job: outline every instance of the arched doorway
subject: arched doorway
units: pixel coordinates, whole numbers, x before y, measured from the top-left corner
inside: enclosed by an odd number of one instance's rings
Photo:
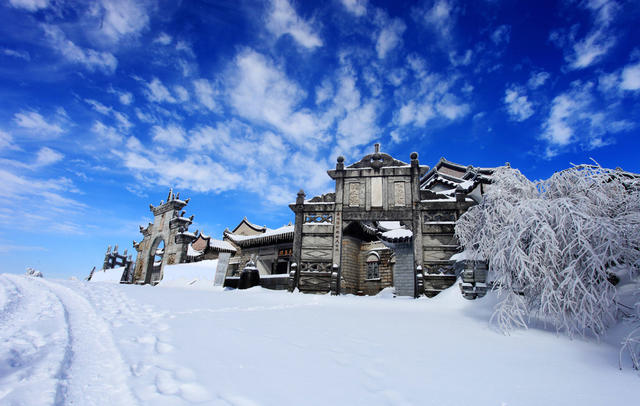
[[[165,242],[161,237],[157,237],[152,246],[150,250],[148,264],[148,268],[146,273],[145,282],[146,283],[156,284],[161,278],[162,263],[165,251]]]

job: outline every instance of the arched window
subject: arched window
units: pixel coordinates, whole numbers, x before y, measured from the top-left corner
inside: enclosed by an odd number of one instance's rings
[[[377,252],[371,252],[367,254],[366,263],[366,279],[369,280],[376,279],[380,279],[379,266],[380,258]]]

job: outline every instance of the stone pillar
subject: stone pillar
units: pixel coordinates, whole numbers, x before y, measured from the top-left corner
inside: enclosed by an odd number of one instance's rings
[[[297,271],[293,283],[289,285],[289,291],[293,291],[298,286],[300,277],[299,273],[301,257],[302,240],[304,217],[304,203],[306,195],[302,189],[297,193],[296,203],[293,209],[295,213],[294,234],[293,248],[292,257],[297,266]]]
[[[337,159],[336,170],[336,175],[335,206],[333,219],[334,227],[333,237],[332,272],[336,273],[336,279],[335,288],[332,287],[332,293],[337,295],[341,293],[343,276],[341,263],[342,247],[343,211],[344,179],[342,175],[344,174],[344,157],[340,155]]]
[[[414,264],[413,262],[414,282],[415,292],[413,293],[414,297],[418,297],[420,293],[418,291],[419,283],[417,283],[417,276],[418,270],[422,270],[423,262],[422,219],[422,213],[420,209],[420,167],[417,153],[413,152],[410,156],[411,160],[411,182],[412,212],[413,252]]]

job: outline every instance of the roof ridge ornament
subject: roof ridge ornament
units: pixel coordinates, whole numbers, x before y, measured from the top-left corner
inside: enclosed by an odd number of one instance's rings
[[[371,157],[371,167],[376,171],[380,170],[381,167],[382,169],[383,164],[383,160],[380,151],[380,143],[375,143],[374,146],[374,153]]]

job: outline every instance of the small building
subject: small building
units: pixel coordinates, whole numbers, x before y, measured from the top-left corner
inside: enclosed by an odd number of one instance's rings
[[[225,229],[223,233],[223,241],[236,248],[236,253],[230,260],[227,275],[234,276],[253,258],[261,276],[274,275],[288,275],[290,270],[294,233],[294,228],[291,223],[276,229],[270,229],[265,226],[258,226],[248,221],[246,217],[232,230]]]

